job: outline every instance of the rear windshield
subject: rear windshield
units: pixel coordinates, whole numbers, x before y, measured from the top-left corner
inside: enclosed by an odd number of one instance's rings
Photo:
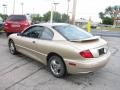
[[[68,40],[72,41],[73,40],[80,40],[89,38],[93,37],[93,35],[87,32],[86,31],[79,28],[75,26],[71,25],[62,25],[60,26],[54,26],[52,27],[56,30],[63,36]]]
[[[21,21],[26,20],[26,16],[22,15],[13,15],[9,16],[7,20],[10,21]]]

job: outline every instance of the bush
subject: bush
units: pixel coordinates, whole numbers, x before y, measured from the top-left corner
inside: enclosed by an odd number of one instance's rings
[[[112,18],[108,17],[104,17],[102,21],[103,23],[104,24],[109,25],[113,25],[114,20]]]

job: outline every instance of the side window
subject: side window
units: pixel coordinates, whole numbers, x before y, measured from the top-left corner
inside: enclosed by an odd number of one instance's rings
[[[40,38],[40,36],[41,36],[43,31],[43,27],[35,26],[31,27],[26,31],[22,33],[24,34],[21,34],[26,37],[36,38]]]
[[[42,34],[40,38],[40,39],[47,40],[52,40],[54,35],[54,33],[49,29],[45,27],[44,28],[43,33]]]

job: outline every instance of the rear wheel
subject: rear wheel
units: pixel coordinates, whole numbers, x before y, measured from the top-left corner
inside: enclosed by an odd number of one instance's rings
[[[66,72],[66,68],[64,62],[63,61],[59,56],[55,55],[56,56],[51,56],[49,59],[48,66],[51,72],[55,77],[59,78],[65,76]]]
[[[14,55],[17,54],[16,48],[14,43],[13,40],[10,40],[9,43],[9,47],[10,53]]]

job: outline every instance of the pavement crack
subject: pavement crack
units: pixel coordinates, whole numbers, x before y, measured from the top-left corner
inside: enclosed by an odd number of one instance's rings
[[[40,68],[27,76],[15,83],[5,89],[6,90],[8,90],[12,87],[24,80],[28,78],[36,73],[41,70],[44,69],[44,66]]]
[[[16,66],[10,70],[0,75],[1,76],[2,76],[15,70],[21,67],[30,63],[31,62],[26,62],[28,63],[25,63],[19,66]],[[12,64],[5,69],[3,70],[5,70],[11,67],[11,66],[17,64],[15,63],[13,64]],[[18,63],[18,62],[17,61],[17,63]]]
[[[3,75],[16,69],[29,63],[33,61],[28,61],[27,59],[28,62],[25,63],[19,66],[14,67],[13,69],[5,73],[0,75],[1,77]],[[15,61],[17,62],[13,63],[6,67],[0,70],[0,72],[4,71],[13,66],[14,65],[15,65],[21,61]],[[26,59],[26,56],[25,58],[24,56],[23,59],[27,60]]]
[[[38,83],[38,84],[33,87],[33,90],[36,90],[36,86],[37,87],[40,85],[44,85],[49,82],[52,81],[58,80],[56,79],[58,78],[51,79],[51,78],[43,82]]]
[[[17,63],[18,63],[18,61],[14,63],[5,68],[1,69],[0,72],[7,69]]]

